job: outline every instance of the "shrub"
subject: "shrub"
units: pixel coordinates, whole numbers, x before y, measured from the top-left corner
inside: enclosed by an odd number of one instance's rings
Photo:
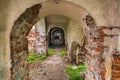
[[[56,53],[55,52],[54,49],[50,49],[49,47],[48,52],[48,54],[52,55]]]
[[[27,60],[29,64],[34,63],[40,62],[48,57],[46,57],[46,56],[38,54],[35,54],[34,52],[30,52],[32,53],[29,53]]]
[[[80,64],[82,65],[76,66],[67,66],[66,69],[67,73],[70,77],[70,80],[79,80],[83,78],[84,77],[82,73],[81,75],[80,72],[84,72],[85,70],[85,63]]]

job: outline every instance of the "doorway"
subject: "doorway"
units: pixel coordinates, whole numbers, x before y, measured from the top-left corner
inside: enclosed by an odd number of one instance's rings
[[[50,39],[49,47],[55,48],[55,47],[59,48],[57,47],[64,47],[65,45],[64,31],[60,28],[52,28],[49,33],[49,41]]]

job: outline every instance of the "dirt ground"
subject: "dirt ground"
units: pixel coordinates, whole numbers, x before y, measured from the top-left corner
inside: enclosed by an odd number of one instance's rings
[[[69,80],[69,76],[67,75],[65,67],[67,66],[65,65],[67,65],[63,56],[60,56],[60,50],[62,49],[55,49],[56,53],[53,55],[46,58],[48,59],[46,59],[40,63],[37,64],[38,66],[34,68],[30,68],[29,71],[29,77],[30,79],[28,80]]]

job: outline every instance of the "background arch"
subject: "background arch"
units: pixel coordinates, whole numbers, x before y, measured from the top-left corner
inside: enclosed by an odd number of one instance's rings
[[[65,45],[65,33],[64,32],[61,28],[56,27],[52,28],[49,32],[49,38],[48,43],[49,41],[49,47],[52,45],[51,40],[51,36],[53,32],[57,30],[61,32],[63,37],[63,44],[60,46],[64,47]],[[56,45],[56,47],[57,47],[57,46]],[[59,46],[58,45],[58,47],[59,47]]]

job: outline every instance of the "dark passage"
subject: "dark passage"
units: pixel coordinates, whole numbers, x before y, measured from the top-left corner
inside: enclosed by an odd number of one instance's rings
[[[54,28],[52,29],[51,29],[49,33],[49,39],[50,37],[49,41],[50,39],[49,47],[53,48],[64,47],[65,45],[64,32],[61,28]]]

